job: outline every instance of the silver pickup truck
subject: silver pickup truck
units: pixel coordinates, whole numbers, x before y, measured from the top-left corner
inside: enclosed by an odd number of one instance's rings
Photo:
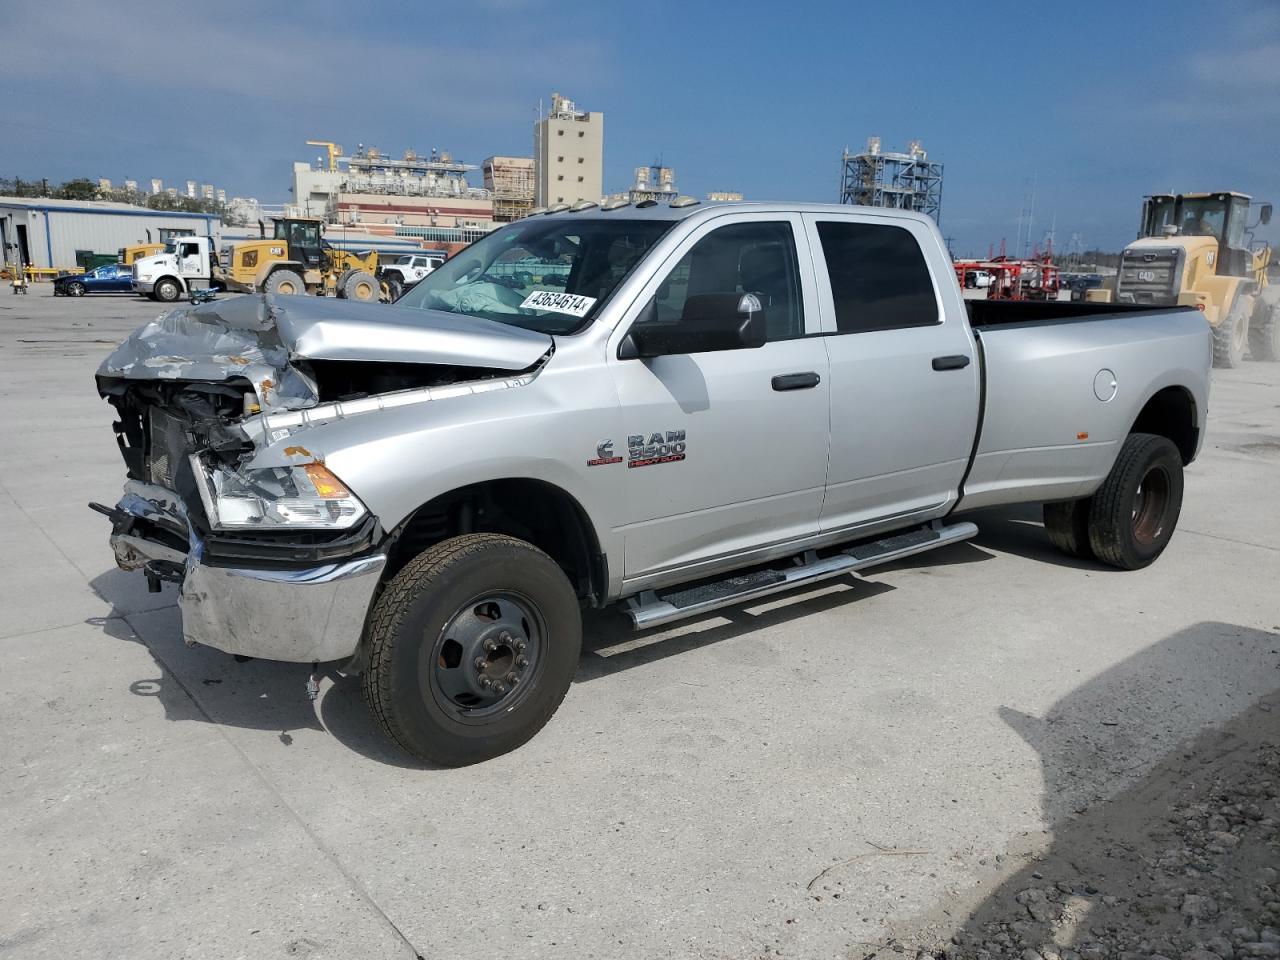
[[[333,661],[360,675],[372,710],[390,737],[421,760],[459,766],[516,748],[544,725],[562,700],[579,664],[582,608],[616,603],[642,629],[951,544],[977,532],[959,513],[996,504],[1043,501],[1047,535],[1066,552],[1130,570],[1153,562],[1169,541],[1180,513],[1184,466],[1196,457],[1205,425],[1211,348],[1209,327],[1196,309],[963,301],[942,239],[930,219],[904,212],[833,205],[646,203],[556,210],[508,225],[460,252],[392,306],[304,297],[247,296],[172,311],[134,333],[99,368],[97,387],[118,413],[116,431],[129,474],[122,500],[107,513],[118,566],[144,572],[153,588],[176,581],[186,640],[244,656],[312,664]]]

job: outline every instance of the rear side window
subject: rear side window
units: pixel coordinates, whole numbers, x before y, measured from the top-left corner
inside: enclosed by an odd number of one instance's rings
[[[842,334],[933,325],[941,321],[931,276],[918,242],[908,230],[898,226],[836,221],[821,221],[816,224],[830,280],[838,331]]]

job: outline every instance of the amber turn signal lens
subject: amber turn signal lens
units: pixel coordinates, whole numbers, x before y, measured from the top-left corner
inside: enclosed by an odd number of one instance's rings
[[[350,492],[323,464],[317,463],[306,464],[303,468],[313,484],[318,496],[324,499],[345,499],[351,496]]]

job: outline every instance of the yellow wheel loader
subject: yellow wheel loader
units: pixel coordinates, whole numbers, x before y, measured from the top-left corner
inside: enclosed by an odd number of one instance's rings
[[[222,252],[219,280],[227,289],[237,292],[269,292],[286,295],[302,294],[329,295],[365,301],[389,300],[391,292],[376,278],[378,259],[376,251],[355,252],[337,249],[323,240],[320,219],[300,218],[280,218],[274,220],[273,237],[255,240],[241,241]]]
[[[1247,349],[1256,360],[1280,360],[1280,298],[1267,289],[1267,270],[1273,254],[1269,245],[1252,239],[1252,229],[1271,220],[1272,204],[1261,203],[1251,224],[1251,199],[1247,194],[1228,192],[1151,195],[1145,198],[1139,238],[1123,249],[1116,279],[1102,289],[1089,291],[1086,299],[1161,306],[1184,305],[1200,308],[1213,331],[1214,366],[1235,367],[1243,361]]]

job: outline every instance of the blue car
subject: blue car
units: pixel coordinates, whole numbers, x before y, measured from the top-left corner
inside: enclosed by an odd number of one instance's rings
[[[120,264],[106,264],[84,274],[68,274],[57,277],[54,282],[54,295],[79,297],[89,293],[132,293],[132,267]]]

